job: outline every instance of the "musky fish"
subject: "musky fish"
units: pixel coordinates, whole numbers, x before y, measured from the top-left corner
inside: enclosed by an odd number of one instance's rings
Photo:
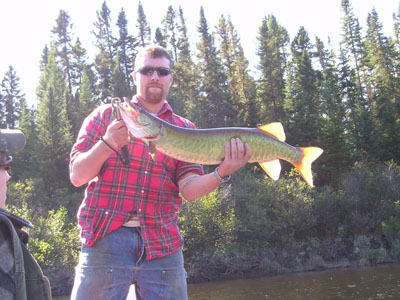
[[[233,138],[240,138],[243,143],[248,143],[253,151],[249,162],[257,162],[273,180],[278,180],[281,172],[280,158],[293,164],[308,184],[313,187],[313,181],[311,167],[312,162],[322,154],[323,150],[317,147],[295,147],[285,143],[285,134],[281,123],[275,122],[255,128],[229,127],[223,128],[201,129],[182,128],[168,123],[134,104],[117,99],[113,100],[114,108],[119,109],[123,120],[132,136],[139,138],[148,143],[153,153],[157,150],[173,158],[183,161],[207,165],[219,164],[223,161],[225,154],[225,144]]]

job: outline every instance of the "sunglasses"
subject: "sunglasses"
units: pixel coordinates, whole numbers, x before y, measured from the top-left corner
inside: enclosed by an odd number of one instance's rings
[[[5,165],[0,165],[0,168],[2,168],[6,171],[10,171],[11,169],[11,161],[9,164]]]
[[[138,72],[141,74],[147,76],[152,76],[154,72],[155,70],[160,78],[168,75],[172,73],[172,71],[170,68],[164,67],[159,67],[145,66],[140,68],[139,67]]]
[[[2,168],[6,171],[10,171],[11,169],[12,160],[12,156],[8,156],[4,159],[3,160],[4,156],[0,161],[0,168]]]

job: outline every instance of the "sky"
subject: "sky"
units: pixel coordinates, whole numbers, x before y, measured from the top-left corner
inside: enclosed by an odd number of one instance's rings
[[[144,11],[153,33],[160,26],[170,4],[176,11],[181,5],[185,17],[192,49],[199,38],[197,30],[200,14],[200,8],[202,6],[210,29],[214,29],[221,15],[230,16],[239,36],[247,58],[250,62],[250,69],[254,70],[257,63],[256,51],[258,30],[264,17],[273,14],[278,23],[288,31],[291,39],[296,35],[300,27],[304,26],[313,42],[316,35],[327,45],[329,36],[334,48],[341,39],[341,19],[343,15],[341,8],[341,0],[246,0],[242,1],[194,0],[141,0]],[[100,10],[104,0],[14,0],[12,1],[2,1],[0,5],[0,81],[12,65],[20,79],[20,86],[27,99],[28,104],[36,104],[36,88],[40,77],[39,64],[43,49],[53,38],[51,31],[61,10],[67,11],[73,25],[72,31],[74,38],[78,37],[92,59],[95,53],[94,38],[91,32],[94,28],[93,23],[97,20],[96,12]],[[367,15],[375,8],[383,27],[383,31],[386,36],[393,36],[393,13],[397,14],[399,10],[400,0],[350,0],[353,11],[365,32]],[[115,24],[120,10],[124,9],[128,22],[128,29],[130,34],[136,34],[136,20],[139,0],[107,0],[106,2],[111,12],[111,22]],[[114,36],[118,35],[115,29]]]

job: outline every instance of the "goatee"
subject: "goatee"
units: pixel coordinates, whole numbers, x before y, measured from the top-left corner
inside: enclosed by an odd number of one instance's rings
[[[145,101],[152,104],[157,104],[163,101],[163,88],[160,86],[151,86],[146,89],[146,97]],[[155,87],[159,89],[155,92],[154,89]],[[153,91],[150,90],[153,88]]]

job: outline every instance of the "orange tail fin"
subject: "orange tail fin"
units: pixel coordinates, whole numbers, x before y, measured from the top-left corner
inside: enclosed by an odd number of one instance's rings
[[[303,178],[309,185],[313,187],[313,182],[311,166],[312,162],[316,160],[323,152],[324,151],[320,148],[316,147],[299,147],[298,149],[303,152],[303,156],[300,162],[299,163],[295,163],[293,164],[300,173]]]

